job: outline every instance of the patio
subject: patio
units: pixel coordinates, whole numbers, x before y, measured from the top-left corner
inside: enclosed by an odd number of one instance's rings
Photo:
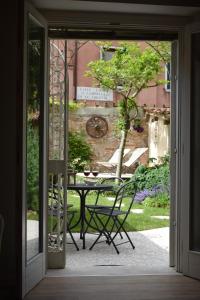
[[[123,276],[130,275],[159,274],[177,274],[173,269],[169,267],[169,230],[168,226],[163,228],[155,229],[135,232],[131,232],[130,236],[133,241],[136,248],[135,248],[134,252],[128,243],[120,246],[120,254],[117,255],[113,247],[109,247],[106,243],[101,243],[95,246],[91,252],[88,248],[92,243],[96,236],[91,234],[87,234],[86,239],[86,245],[87,249],[83,250],[81,248],[81,241],[77,232],[74,236],[81,250],[76,252],[74,245],[70,244],[67,245],[67,255],[66,268],[57,270],[48,270],[47,276],[104,276],[116,276],[114,275]],[[69,243],[70,239],[68,239]]]

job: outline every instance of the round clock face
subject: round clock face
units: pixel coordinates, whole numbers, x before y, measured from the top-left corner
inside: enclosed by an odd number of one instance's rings
[[[94,138],[100,138],[106,135],[106,134],[108,130],[108,125],[106,119],[100,116],[94,115],[87,121],[86,126],[86,130],[89,135]]]

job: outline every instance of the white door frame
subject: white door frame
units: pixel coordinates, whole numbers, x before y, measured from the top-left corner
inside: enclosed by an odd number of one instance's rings
[[[135,37],[140,40],[143,35],[143,39],[148,39],[148,33],[159,34],[161,38],[173,36],[173,34],[177,34],[177,74],[173,84],[176,86],[176,95],[173,95],[176,103],[173,103],[175,111],[172,117],[172,122],[174,122],[171,127],[172,139],[171,152],[173,156],[171,163],[173,173],[172,178],[176,181],[173,185],[171,193],[177,199],[173,203],[171,214],[171,227],[174,232],[171,236],[170,245],[170,249],[173,253],[170,259],[170,265],[174,265],[177,272],[183,272],[183,263],[185,259],[183,253],[185,234],[187,230],[187,225],[184,219],[184,212],[188,210],[187,203],[189,198],[188,189],[188,178],[187,174],[190,166],[189,157],[189,125],[188,127],[189,115],[188,91],[186,88],[186,80],[185,75],[188,71],[187,61],[184,49],[188,41],[185,41],[185,28],[191,21],[191,17],[171,16],[165,16],[129,14],[92,12],[59,11],[42,10],[42,13],[48,21],[49,26],[58,28],[60,25],[64,30],[58,34],[61,34],[60,38],[84,38],[83,29],[94,29],[94,38],[90,31],[90,39],[97,39],[97,34],[95,34],[95,30],[99,30],[100,33],[105,31],[105,39],[122,39],[134,39]]]
[[[170,128],[171,126],[171,159],[170,163],[171,175],[171,180],[172,180],[170,196],[171,196],[170,215],[170,242],[169,240],[170,247],[169,266],[174,267],[177,272],[181,272],[182,268],[181,251],[181,236],[180,232],[181,224],[181,209],[180,211],[181,203],[180,190],[178,182],[180,182],[180,176],[181,150],[180,143],[181,143],[179,135],[181,131],[181,109],[180,111],[181,102],[182,90],[179,83],[180,83],[182,79],[179,75],[181,73],[180,68],[182,64],[183,57],[181,52],[182,48],[183,31],[179,32],[178,40],[173,41],[172,49],[173,53],[172,66],[172,84],[171,107],[173,110],[171,117]],[[67,35],[63,35],[60,39],[65,38],[67,39]],[[60,38],[57,35],[56,38]],[[74,38],[71,35],[70,38]],[[87,36],[84,38],[87,39]]]

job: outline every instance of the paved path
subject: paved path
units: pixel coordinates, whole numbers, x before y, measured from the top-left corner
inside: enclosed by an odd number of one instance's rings
[[[129,243],[119,246],[120,254],[116,254],[114,248],[104,243],[97,244],[91,252],[88,248],[96,236],[88,234],[86,238],[86,250],[81,249],[81,242],[79,239],[79,234],[73,234],[80,247],[80,251],[76,251],[74,245],[67,245],[67,252],[66,269],[62,270],[48,270],[48,276],[70,276],[85,275],[89,276],[96,275],[128,275],[151,274],[176,274],[173,269],[168,267],[169,263],[169,227],[129,233],[136,248],[133,251]]]

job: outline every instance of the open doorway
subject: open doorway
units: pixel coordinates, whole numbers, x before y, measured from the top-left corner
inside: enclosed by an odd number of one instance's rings
[[[79,228],[73,227],[72,234],[80,250],[76,251],[74,243],[66,245],[67,260],[66,269],[58,273],[64,275],[91,275],[108,274],[115,275],[117,266],[118,274],[131,274],[174,273],[169,268],[169,217],[170,213],[169,196],[169,181],[166,185],[169,175],[169,164],[168,157],[170,150],[170,102],[169,61],[165,70],[160,75],[165,82],[149,89],[144,89],[138,96],[139,113],[137,117],[137,122],[133,123],[126,142],[126,147],[131,150],[123,160],[125,164],[120,175],[125,181],[135,176],[140,186],[134,205],[128,220],[133,219],[129,224],[129,231],[133,232],[132,238],[136,245],[136,250],[131,249],[129,244],[121,246],[119,255],[104,243],[98,245],[91,251],[82,248],[82,242],[79,238]],[[51,95],[50,102],[55,103],[60,91],[63,87],[61,101],[65,95],[66,79],[66,64],[61,63],[67,59],[69,82],[69,108],[67,129],[71,132],[72,140],[79,138],[78,143],[91,146],[93,156],[90,162],[91,169],[99,172],[95,180],[103,176],[114,176],[117,166],[112,162],[108,169],[106,164],[100,164],[95,162],[108,162],[120,143],[119,134],[116,129],[116,122],[118,118],[118,113],[117,109],[120,98],[117,94],[93,86],[91,82],[84,82],[83,75],[86,64],[94,59],[93,55],[98,55],[98,59],[109,60],[120,46],[120,41],[113,41],[105,46],[99,45],[96,41],[76,40],[63,41],[59,40],[51,41],[58,69],[52,76],[56,89]],[[86,167],[84,159],[80,160],[80,151],[78,156],[73,158],[72,162],[76,172],[76,180],[85,182]],[[54,150],[63,151],[63,146],[59,141],[59,131],[62,135],[62,128],[59,124],[57,116],[57,132],[51,140]],[[97,137],[91,125],[93,116],[102,120],[103,136]],[[81,205],[78,194],[68,191],[68,205],[73,205],[77,211]],[[131,164],[127,164],[135,148],[145,149]],[[94,236],[87,232],[86,243],[90,244]],[[163,189],[159,197],[155,191],[156,187]],[[136,43],[145,49],[145,41]],[[141,180],[146,181],[149,177],[152,185],[148,182],[143,184]],[[90,201],[94,201],[95,193],[92,192]],[[86,181],[93,181],[94,173]],[[111,196],[106,197],[108,202],[113,201]],[[64,111],[57,109],[58,116]],[[160,185],[162,180],[166,180],[165,184]],[[50,271],[49,274],[55,275],[54,271]],[[100,253],[103,245],[102,258]],[[154,180],[156,175],[158,182]],[[71,240],[69,235],[67,242]],[[136,254],[138,250],[138,261]],[[152,43],[151,48],[156,44]],[[108,253],[110,250],[110,258]],[[68,163],[70,158],[69,154]]]

